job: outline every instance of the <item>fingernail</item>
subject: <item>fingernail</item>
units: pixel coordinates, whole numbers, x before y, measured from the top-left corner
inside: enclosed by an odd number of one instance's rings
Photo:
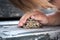
[[[19,22],[18,26],[22,26],[24,24],[20,23]]]
[[[33,19],[36,17],[32,16],[30,17]]]
[[[22,25],[18,24],[18,27],[21,28],[22,28]]]

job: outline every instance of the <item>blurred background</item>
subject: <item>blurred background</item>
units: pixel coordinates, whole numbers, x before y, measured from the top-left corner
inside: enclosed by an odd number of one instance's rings
[[[15,17],[13,18],[17,17],[21,17],[23,14],[23,13],[20,9],[15,7],[9,0],[0,0],[0,18],[10,18]]]

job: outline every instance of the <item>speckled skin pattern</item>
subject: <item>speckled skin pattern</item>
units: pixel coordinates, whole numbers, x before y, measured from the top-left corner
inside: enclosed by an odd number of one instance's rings
[[[26,29],[31,28],[40,28],[42,26],[39,22],[35,20],[30,18],[30,20],[29,18],[23,26],[23,28],[28,28]]]

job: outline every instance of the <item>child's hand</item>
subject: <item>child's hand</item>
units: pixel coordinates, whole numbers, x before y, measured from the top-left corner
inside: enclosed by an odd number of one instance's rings
[[[23,15],[19,22],[18,26],[23,26],[23,25],[26,21],[27,19],[31,17],[32,19],[39,20],[41,22],[39,23],[45,24],[49,23],[48,22],[47,16],[42,13],[38,11],[33,11],[35,12],[29,13],[29,12]]]

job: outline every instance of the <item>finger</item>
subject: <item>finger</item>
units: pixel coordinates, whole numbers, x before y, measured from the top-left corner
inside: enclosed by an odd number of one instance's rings
[[[41,22],[39,23],[46,24],[48,23],[48,18],[47,20],[46,16],[38,15],[34,15],[36,16],[31,16],[32,19],[39,20]]]
[[[40,12],[38,10],[34,9],[33,12],[28,12],[22,16],[22,17],[19,21],[18,27],[19,26],[23,26],[23,25],[26,21],[26,20],[32,16],[33,15],[40,14]]]
[[[26,13],[26,15],[25,13],[19,21],[19,25],[18,23],[19,26],[23,26],[23,25],[30,16],[30,13]]]
[[[29,12],[23,15],[23,16],[19,21],[18,27],[19,26],[23,26],[23,25],[26,21],[26,20],[32,16],[33,14],[37,14],[35,13],[29,13]]]

